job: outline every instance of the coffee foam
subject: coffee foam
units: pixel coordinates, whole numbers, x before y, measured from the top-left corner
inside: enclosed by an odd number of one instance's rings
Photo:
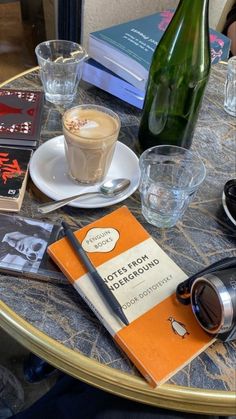
[[[118,126],[118,121],[110,115],[106,113],[96,109],[84,108],[86,109],[72,109],[70,113],[68,110],[64,120],[65,128],[74,136],[82,137],[88,139],[99,139],[111,136],[117,130]]]

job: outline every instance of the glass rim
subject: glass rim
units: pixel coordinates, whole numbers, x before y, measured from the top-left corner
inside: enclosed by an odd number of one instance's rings
[[[189,191],[194,190],[199,187],[204,180],[206,176],[206,167],[201,158],[194,152],[190,151],[190,150],[183,147],[172,145],[158,145],[147,149],[140,155],[139,162],[140,169],[142,169],[143,161],[148,159],[146,156],[155,149],[166,149],[170,148],[177,151],[183,151],[182,156],[187,155],[191,156],[195,159],[192,161],[196,161],[199,165],[199,175],[201,175],[198,181],[193,184],[190,186],[180,187],[182,186],[177,186],[165,187],[168,189],[173,189],[183,191]],[[181,154],[177,154],[177,155],[181,157]]]
[[[105,113],[109,115],[115,119],[118,123],[118,124],[117,128],[108,135],[95,139],[98,141],[105,140],[116,133],[116,132],[120,130],[121,125],[121,121],[119,115],[111,109],[106,107],[102,105],[90,104],[83,104],[79,105],[76,105],[66,110],[62,116],[62,120],[63,128],[68,132],[70,132],[67,128],[64,123],[64,119],[66,115],[66,114],[75,109],[81,108],[90,109],[98,109],[98,111]],[[88,139],[88,137],[80,135],[79,135],[81,139],[86,140]]]
[[[84,54],[80,57],[78,57],[74,58],[74,62],[65,62],[67,63],[51,61],[54,64],[61,65],[74,64],[76,60],[77,61],[80,61],[89,56],[85,48],[80,44],[76,42],[68,40],[64,40],[56,39],[54,40],[47,40],[40,43],[35,47],[35,52],[36,56],[43,60],[48,61],[46,58],[42,57],[43,56],[39,53],[40,47],[44,46],[42,45],[49,46],[51,45],[49,44],[58,44],[63,43],[69,45],[67,44],[74,45],[79,51],[80,52]]]

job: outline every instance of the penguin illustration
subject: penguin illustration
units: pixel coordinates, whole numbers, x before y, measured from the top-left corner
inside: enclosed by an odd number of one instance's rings
[[[185,338],[186,335],[189,335],[189,333],[186,328],[184,324],[174,319],[176,318],[170,317],[169,316],[168,320],[171,323],[172,329],[174,333],[179,335],[180,337]]]

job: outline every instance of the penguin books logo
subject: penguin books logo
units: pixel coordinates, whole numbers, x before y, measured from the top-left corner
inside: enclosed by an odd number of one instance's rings
[[[108,227],[106,228],[93,228],[88,231],[86,235],[86,236],[82,242],[83,249],[87,252],[97,252],[106,253],[112,251],[115,247],[116,244],[120,237],[119,233],[116,229]]]
[[[183,338],[185,338],[185,336],[190,334],[187,330],[185,325],[181,322],[180,322],[173,317],[169,317],[168,320],[169,321],[170,321],[172,329],[173,332]]]

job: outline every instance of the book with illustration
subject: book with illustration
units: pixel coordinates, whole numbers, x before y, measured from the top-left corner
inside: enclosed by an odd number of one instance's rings
[[[34,150],[28,149],[12,147],[0,147],[0,210],[11,211],[15,212],[20,211],[23,200],[26,188],[28,176],[28,170],[30,159]]]
[[[64,281],[65,277],[56,265],[47,254],[47,246],[52,243],[60,237],[61,226],[39,220],[20,216],[17,214],[6,214],[0,213],[0,273],[48,281],[52,278],[60,281]]]
[[[153,53],[156,47],[174,14],[174,10],[167,10],[116,25],[90,33],[89,37],[88,52],[90,57],[109,69],[114,73],[118,75],[141,91],[145,92],[146,84]],[[210,39],[212,64],[215,64],[221,60],[227,60],[229,55],[230,45],[230,39],[216,30],[210,28]],[[189,25],[189,36],[191,36],[191,25]]]
[[[189,306],[185,306],[177,302],[175,295],[177,284],[187,278],[185,274],[160,247],[125,206],[118,209],[75,232],[74,233],[81,243],[84,250],[110,290],[119,302],[130,325],[125,326],[120,320],[110,309],[104,297],[100,294],[86,269],[79,259],[67,238],[63,238],[48,246],[49,254],[88,305],[94,312],[119,346],[129,357],[149,383],[154,387],[166,381],[207,347],[213,340],[198,324]]]
[[[39,91],[34,91],[15,89],[10,89],[2,88],[0,91],[0,145],[21,146],[35,148],[38,144],[40,135],[43,104],[44,94]]]

